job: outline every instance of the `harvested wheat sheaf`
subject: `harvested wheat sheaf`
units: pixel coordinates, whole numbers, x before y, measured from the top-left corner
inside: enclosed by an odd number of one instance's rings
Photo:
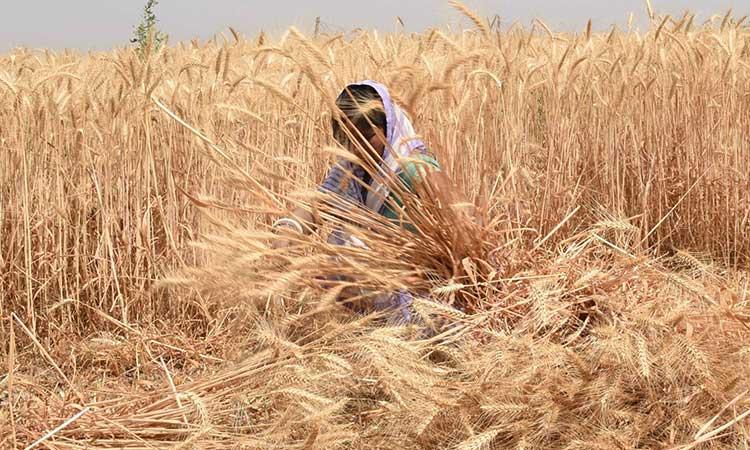
[[[730,14],[699,25],[694,17],[655,17],[648,31],[556,33],[537,20],[530,29],[515,25],[501,32],[455,1],[477,30],[378,35],[368,32],[307,37],[294,28],[279,39],[222,38],[167,47],[141,58],[131,48],[84,55],[19,49],[0,58],[0,286],[0,357],[0,448],[319,448],[492,449],[511,448],[748,448],[750,440],[750,279],[746,271],[750,254],[750,29]],[[312,190],[336,154],[328,129],[333,99],[345,83],[364,78],[383,80],[408,112],[449,176],[474,205],[457,205],[446,186],[427,186],[417,195],[404,194],[405,211],[417,232],[406,231],[362,210],[338,218]],[[396,326],[375,315],[358,315],[336,302],[339,293],[353,286],[369,292],[415,291],[416,323]],[[328,225],[283,250],[272,249],[271,219],[299,205],[311,207]],[[324,231],[337,225],[355,232],[368,248],[340,248],[327,244]],[[332,273],[348,275],[348,285],[319,282]]]

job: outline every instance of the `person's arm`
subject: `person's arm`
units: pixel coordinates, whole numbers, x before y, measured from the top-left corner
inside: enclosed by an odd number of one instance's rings
[[[458,212],[462,212],[475,219],[476,207],[453,182],[445,172],[437,170],[428,172],[416,181],[415,186],[418,192],[427,190],[429,192],[440,192],[439,197],[446,202],[445,206],[449,207]]]
[[[292,212],[290,216],[281,218],[274,223],[273,226],[274,230],[288,230],[296,232],[299,234],[308,234],[313,231],[316,225],[312,214],[307,210],[298,206]]]
[[[425,199],[441,199],[444,205],[457,211],[460,211],[474,218],[476,212],[475,207],[466,197],[454,184],[446,172],[442,171],[436,160],[430,156],[425,156],[421,158],[423,162],[418,164],[412,163],[407,167],[406,174],[408,178],[408,188],[418,195],[426,195]]]
[[[309,210],[301,207],[298,207],[293,210],[291,215],[286,217],[281,218],[273,224],[273,228],[277,233],[285,235],[283,238],[276,239],[272,245],[275,248],[283,248],[288,247],[292,238],[296,235],[308,235],[317,228],[317,224],[313,215]],[[338,165],[334,165],[329,172],[317,190],[325,193],[342,195],[341,186],[341,181],[344,176],[344,170]]]
[[[290,216],[278,219],[273,225],[273,230],[280,236],[272,242],[272,248],[277,249],[290,247],[290,240],[297,236],[310,234],[316,226],[313,215],[307,210],[300,207],[295,208]]]

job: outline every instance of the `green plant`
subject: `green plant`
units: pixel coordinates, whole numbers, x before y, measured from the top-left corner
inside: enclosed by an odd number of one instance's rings
[[[135,29],[135,35],[131,42],[138,44],[138,53],[142,56],[148,53],[149,50],[158,50],[163,45],[167,38],[166,34],[160,32],[156,27],[158,20],[154,12],[154,8],[158,5],[158,0],[147,0],[144,10],[141,22]]]

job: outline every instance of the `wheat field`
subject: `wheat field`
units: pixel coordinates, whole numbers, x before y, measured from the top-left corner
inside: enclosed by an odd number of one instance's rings
[[[381,34],[360,30],[338,35],[304,35],[292,27],[278,39],[227,32],[209,41],[180,43],[138,54],[133,48],[87,53],[17,50],[0,57],[0,439],[0,448],[465,449],[750,448],[750,234],[750,30],[744,18],[721,14],[703,23],[690,14],[677,18],[653,15],[647,30],[556,32],[540,21],[499,30],[460,4],[453,5],[474,24],[470,29]],[[321,233],[302,238],[287,250],[273,249],[269,223],[296,205],[316,206],[315,188],[338,153],[329,131],[333,100],[346,83],[369,78],[385,82],[460,191],[474,204],[476,218],[467,216],[440,191],[404,199],[419,233],[391,227],[362,212],[351,212],[369,249],[340,249],[327,244]],[[321,274],[343,271],[369,290],[413,289],[423,294],[413,305],[421,324],[391,325],[376,315],[357,315],[335,302],[340,290],[315,283]]]

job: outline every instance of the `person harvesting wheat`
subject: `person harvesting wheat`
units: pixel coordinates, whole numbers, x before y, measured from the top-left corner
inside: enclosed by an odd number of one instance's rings
[[[400,191],[407,195],[417,195],[423,185],[429,185],[433,191],[450,185],[435,157],[418,137],[408,116],[393,100],[387,88],[378,82],[367,80],[348,85],[336,99],[337,112],[332,121],[332,131],[336,142],[351,153],[352,158],[340,158],[331,168],[319,188],[321,192],[327,194],[329,206],[344,216],[356,208],[365,208],[381,216],[386,220],[413,231],[413,227],[403,218],[404,202]],[[297,207],[290,216],[277,220],[272,227],[284,236],[274,242],[274,248],[287,247],[293,234],[308,234],[314,231],[319,224],[313,214],[305,208]],[[411,316],[409,311],[412,295],[405,291],[376,296],[361,310],[395,310],[398,320],[409,321]],[[328,236],[328,242],[336,245],[365,246],[355,237],[338,228]]]

